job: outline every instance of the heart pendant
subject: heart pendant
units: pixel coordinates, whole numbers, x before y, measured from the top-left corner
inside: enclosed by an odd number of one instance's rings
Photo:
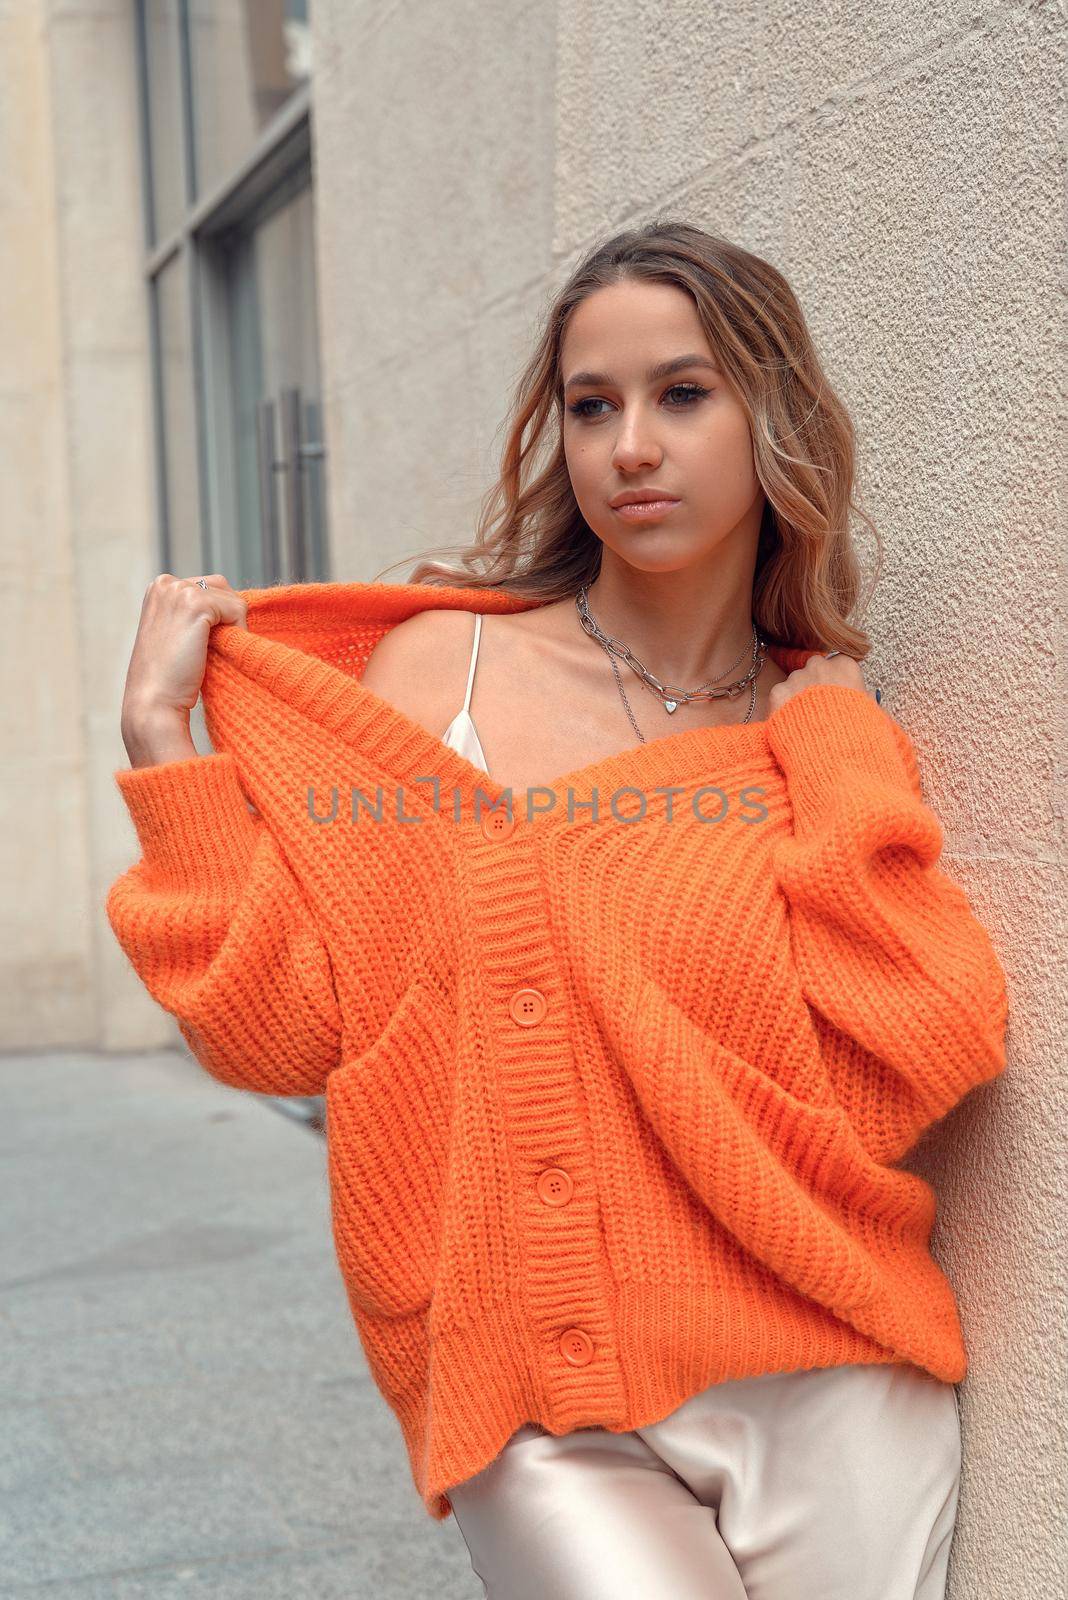
[[[663,702],[665,708],[668,713],[672,713],[676,710],[678,702],[673,700],[666,700]]]

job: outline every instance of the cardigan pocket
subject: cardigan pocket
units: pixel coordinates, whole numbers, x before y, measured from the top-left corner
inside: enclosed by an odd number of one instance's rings
[[[339,1263],[352,1308],[384,1315],[404,1315],[427,1308],[432,1296],[438,1261],[442,1202],[450,1138],[454,1021],[444,998],[425,975],[419,975],[402,994],[381,1035],[364,1051],[343,1061],[327,1080],[325,1099],[327,1155],[333,1234]]]

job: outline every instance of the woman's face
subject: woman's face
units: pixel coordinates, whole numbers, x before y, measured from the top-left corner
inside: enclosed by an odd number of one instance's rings
[[[627,280],[592,292],[572,313],[561,346],[565,456],[579,509],[592,531],[626,562],[644,571],[668,571],[691,565],[716,552],[733,535],[757,539],[765,497],[756,476],[748,418],[717,365],[689,294],[674,285]],[[672,510],[652,521],[630,521],[609,504],[621,491],[656,488],[679,500]],[[693,358],[671,373],[651,379],[650,369],[683,356]]]

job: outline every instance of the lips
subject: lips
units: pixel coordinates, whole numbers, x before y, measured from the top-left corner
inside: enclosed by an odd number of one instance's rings
[[[631,501],[614,506],[613,509],[618,517],[629,522],[652,521],[669,515],[681,502],[675,498],[663,498],[654,500]]]
[[[658,496],[620,502],[616,505],[616,509],[621,509],[645,506],[660,506],[670,504],[677,504],[678,500],[674,497],[666,496]]]
[[[609,503],[614,509],[620,509],[624,506],[629,505],[648,503],[678,503],[678,498],[664,491],[654,490],[642,490],[614,497]]]

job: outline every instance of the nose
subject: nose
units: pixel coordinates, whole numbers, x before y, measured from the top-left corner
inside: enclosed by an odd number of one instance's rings
[[[654,431],[641,416],[636,414],[628,418],[624,417],[620,425],[613,448],[613,464],[622,471],[629,472],[658,464],[662,457],[662,453],[655,441]]]

